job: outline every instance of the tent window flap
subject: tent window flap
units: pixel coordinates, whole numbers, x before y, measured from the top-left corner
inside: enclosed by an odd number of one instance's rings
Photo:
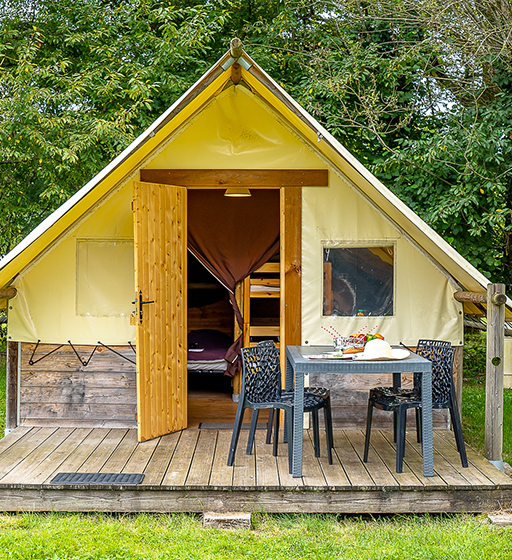
[[[373,246],[371,247],[353,247],[331,248],[324,247],[323,252],[324,293],[323,302],[323,316],[392,316],[394,312],[394,263],[395,251],[393,246]]]

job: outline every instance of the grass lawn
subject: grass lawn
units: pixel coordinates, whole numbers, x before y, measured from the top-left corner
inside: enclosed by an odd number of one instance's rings
[[[254,515],[254,530],[222,531],[202,528],[199,517],[191,515],[139,515],[121,516],[98,514],[85,515],[75,514],[21,514],[17,515],[0,515],[0,558],[29,560],[46,558],[54,560],[97,559],[199,559],[203,560],[246,559],[347,559],[384,560],[389,559],[496,560],[512,558],[512,528],[499,528],[489,525],[482,516],[398,516],[391,518],[368,519],[330,516],[288,516]]]

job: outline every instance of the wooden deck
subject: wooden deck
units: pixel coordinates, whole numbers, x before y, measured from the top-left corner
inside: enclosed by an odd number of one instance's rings
[[[322,444],[322,457],[315,459],[310,433],[305,430],[304,477],[294,480],[288,473],[286,446],[281,444],[278,458],[272,456],[271,447],[264,443],[265,431],[257,430],[255,454],[244,455],[248,430],[242,431],[234,467],[227,467],[226,463],[232,430],[189,429],[139,444],[134,429],[44,428],[19,427],[0,441],[0,511],[54,511],[169,512],[236,511],[362,513],[431,512],[486,512],[510,507],[512,500],[512,480],[468,447],[469,468],[462,469],[452,433],[446,430],[435,431],[435,477],[423,478],[421,453],[413,432],[409,433],[403,474],[394,473],[395,453],[391,431],[373,431],[369,463],[362,464],[363,433],[357,430],[335,431],[334,465],[328,465],[324,440]],[[136,486],[53,485],[49,482],[59,472],[145,473],[143,484]]]

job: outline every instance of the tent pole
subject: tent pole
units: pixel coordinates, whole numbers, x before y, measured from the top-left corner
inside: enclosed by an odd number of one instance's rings
[[[488,284],[487,291],[487,337],[486,360],[486,387],[485,410],[485,457],[499,469],[503,470],[502,450],[503,446],[503,413],[504,339],[505,308],[503,304],[505,300],[505,284]]]

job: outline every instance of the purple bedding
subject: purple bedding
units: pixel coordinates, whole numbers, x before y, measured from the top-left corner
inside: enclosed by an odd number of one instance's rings
[[[233,343],[232,338],[222,332],[209,329],[191,331],[188,335],[188,350],[187,357],[188,361],[206,361],[223,359],[227,351]]]

